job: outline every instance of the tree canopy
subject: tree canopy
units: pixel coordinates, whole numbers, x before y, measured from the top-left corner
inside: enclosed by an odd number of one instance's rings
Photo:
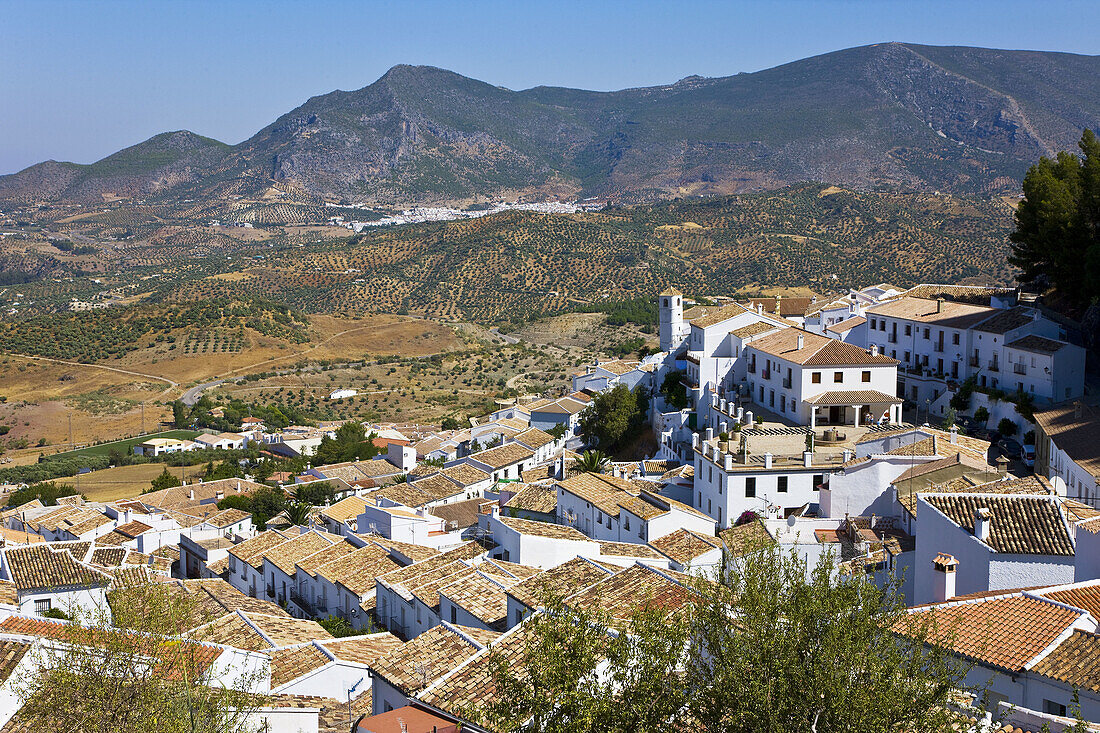
[[[362,423],[352,421],[342,425],[336,430],[335,439],[325,436],[316,450],[314,456],[315,462],[320,465],[360,460],[368,460],[378,455],[379,450],[373,441],[375,436],[373,432],[368,435]]]
[[[1024,197],[1016,211],[1016,230],[1009,236],[1013,246],[1008,261],[1021,270],[1018,279],[1024,284],[1053,288],[1074,305],[1085,307],[1100,298],[1100,142],[1092,130],[1085,129],[1079,144],[1081,156],[1063,150],[1053,159],[1044,157],[1026,173],[1023,183]]]
[[[621,447],[640,430],[646,418],[648,400],[644,388],[639,387],[632,391],[622,383],[609,390],[597,394],[590,405],[581,413],[579,420],[579,433],[589,446],[609,452]]]
[[[546,610],[525,622],[523,648],[517,659],[500,658],[492,668],[496,693],[473,716],[495,730],[574,731],[698,730],[708,733],[838,733],[850,731],[952,731],[959,718],[950,705],[954,691],[962,687],[970,667],[945,648],[926,643],[940,633],[933,621],[908,614],[896,584],[882,590],[861,576],[840,579],[835,573],[835,558],[825,555],[811,568],[799,553],[767,546],[731,562],[720,583],[699,580],[692,588],[693,602],[670,614],[666,604],[648,604],[643,596],[626,624],[612,622],[598,610],[570,607],[555,598],[540,603]]]

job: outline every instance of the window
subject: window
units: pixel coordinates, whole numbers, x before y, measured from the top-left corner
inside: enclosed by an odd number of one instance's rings
[[[457,623],[457,609],[454,605],[450,605],[450,617],[451,623]]]
[[[835,371],[833,381],[835,383],[843,383],[843,371]]]
[[[40,599],[34,601],[35,613],[39,615],[43,614],[51,610],[51,599]]]
[[[824,482],[824,474],[814,474],[813,477],[813,490],[818,491],[820,487]]]
[[[1043,703],[1043,712],[1049,715],[1061,716],[1063,717],[1067,715],[1067,708],[1065,704],[1061,704],[1044,698]]]
[[[707,504],[707,512],[709,515],[712,511],[712,500],[708,497]]]
[[[862,371],[861,378],[862,383],[871,383],[871,373],[868,369],[867,371]]]
[[[702,495],[699,491],[698,496],[697,506],[700,508],[702,507]]]
[[[813,372],[811,376],[811,380],[813,384],[821,384],[821,372]]]
[[[722,522],[722,511],[721,506],[718,511],[718,517],[717,521],[720,526]],[[641,536],[641,533],[639,533],[639,536]]]
[[[777,491],[780,493],[788,493],[788,476],[780,476],[777,480]]]
[[[960,343],[960,336],[958,332],[952,334],[952,344],[955,345],[959,345]]]
[[[930,329],[928,328],[924,328],[923,333],[923,339],[925,340],[929,340],[930,338]]]
[[[870,321],[870,329],[873,330],[877,327],[876,326],[877,321],[875,318],[871,318]]]
[[[907,337],[912,335],[912,328],[911,324],[906,324],[904,328],[904,333]]]
[[[756,477],[747,477],[745,481],[745,496],[748,498],[754,498],[756,495]]]
[[[629,519],[629,515],[627,515],[624,519],[624,529],[629,531],[630,527]]]
[[[880,320],[879,323],[879,331],[883,331],[883,333],[886,329],[886,324],[885,320]]]

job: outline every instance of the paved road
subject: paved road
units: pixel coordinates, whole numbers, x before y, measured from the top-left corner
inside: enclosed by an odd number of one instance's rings
[[[182,403],[189,407],[197,403],[206,389],[212,388],[224,383],[227,379],[216,380],[200,384],[187,390],[180,398]]]
[[[498,329],[499,328],[494,327],[490,329],[490,333],[500,338],[507,344],[515,345],[519,343],[520,339],[516,337],[505,334],[501,334]]]

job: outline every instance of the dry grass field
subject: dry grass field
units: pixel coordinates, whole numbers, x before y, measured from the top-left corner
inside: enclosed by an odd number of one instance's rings
[[[147,463],[105,469],[88,473],[80,476],[57,480],[50,483],[73,485],[91,501],[113,501],[136,496],[150,488],[150,482],[165,470],[165,463]],[[187,481],[201,475],[201,466],[185,468]],[[169,472],[184,479],[184,467],[168,467]]]

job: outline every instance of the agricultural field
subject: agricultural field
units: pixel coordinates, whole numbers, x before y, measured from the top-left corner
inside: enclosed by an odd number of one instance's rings
[[[137,496],[150,487],[151,481],[165,470],[166,465],[162,463],[144,463],[105,469],[94,471],[78,476],[54,480],[49,483],[71,485],[91,501],[108,502]],[[167,467],[168,471],[181,479],[185,477],[189,481],[202,475],[202,465],[191,467]]]

